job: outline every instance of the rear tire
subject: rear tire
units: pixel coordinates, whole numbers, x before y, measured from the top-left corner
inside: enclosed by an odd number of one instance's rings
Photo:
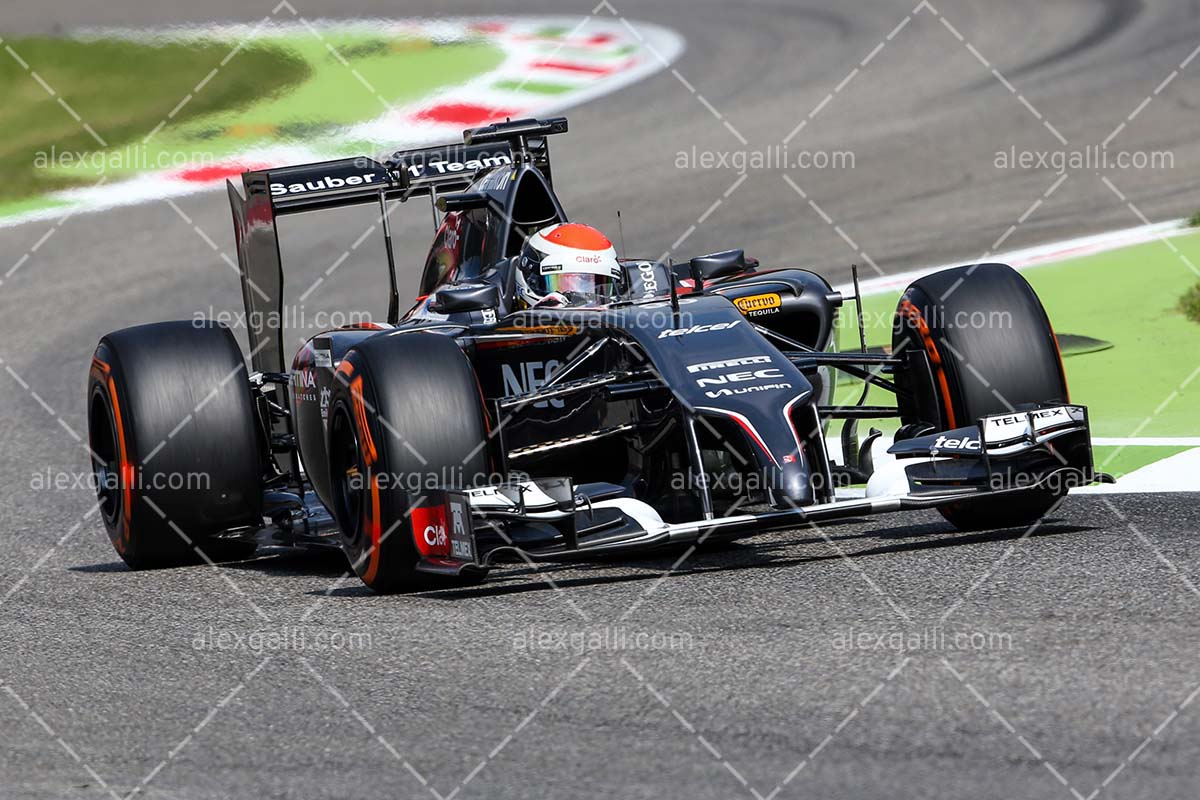
[[[342,546],[356,573],[371,590],[383,593],[428,589],[477,581],[480,574],[455,579],[418,572],[415,568],[421,556],[414,536],[422,532],[433,504],[427,500],[429,490],[446,487],[470,487],[486,480],[488,473],[488,430],[479,387],[471,364],[452,338],[434,333],[399,332],[374,336],[350,349],[336,372],[327,433],[334,514],[342,531]]]
[[[101,339],[91,362],[88,391],[89,444],[101,516],[117,553],[133,570],[193,564],[202,559],[223,560],[249,557],[255,550],[254,543],[215,540],[211,537],[229,528],[262,523],[261,462],[254,425],[254,414],[244,360],[231,331],[219,324],[184,321],[137,326],[110,333]]]
[[[911,283],[899,302],[893,336],[893,353],[909,347],[925,350],[932,368],[937,400],[937,412],[901,405],[902,420],[907,424],[925,420],[942,431],[972,425],[980,417],[1049,402],[1068,403],[1068,391],[1057,341],[1045,311],[1030,284],[1011,267],[1001,264],[984,264],[944,270]],[[945,518],[961,530],[1029,525],[1041,518],[1066,492],[1062,490],[1034,489],[1019,494],[948,506],[940,510]]]

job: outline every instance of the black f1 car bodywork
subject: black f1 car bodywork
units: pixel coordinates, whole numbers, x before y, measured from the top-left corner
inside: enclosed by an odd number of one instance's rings
[[[568,218],[553,190],[547,137],[567,131],[566,119],[511,121],[465,132],[463,144],[399,152],[383,163],[363,158],[245,173],[242,192],[229,185],[249,330],[250,374],[212,386],[169,386],[240,364],[228,329],[171,322],[120,331],[103,338],[93,363],[88,415],[104,513],[116,549],[135,567],[174,563],[194,553],[243,554],[257,544],[343,547],[361,579],[376,590],[408,589],[479,577],[502,560],[561,560],[709,538],[726,538],[868,513],[935,507],[961,528],[1033,523],[1072,486],[1094,480],[1086,408],[1070,404],[1054,335],[1042,307],[1024,279],[1003,264],[974,265],[931,275],[912,284],[899,305],[891,352],[836,352],[836,323],[845,298],[807,269],[767,269],[735,249],[679,262],[625,259],[626,292],[616,301],[597,307],[520,307],[514,291],[514,256],[533,231]],[[380,204],[389,273],[389,322],[330,330],[308,340],[287,364],[281,328],[284,280],[275,221],[281,215],[361,203]],[[386,210],[416,197],[429,197],[442,214],[414,305],[402,316]],[[213,473],[208,491],[183,494],[148,488],[147,473],[185,462]],[[858,442],[858,420],[898,417],[892,464],[874,471],[870,437]],[[839,406],[832,401],[835,370],[863,381],[859,403]],[[981,310],[1009,324],[983,328],[958,323]],[[179,420],[190,415],[193,433],[156,440]],[[895,405],[866,405],[871,388],[894,395]],[[830,426],[841,424],[839,457],[830,457]],[[868,486],[859,498],[837,490],[863,482]],[[160,400],[164,391],[182,393],[185,400]],[[213,403],[193,409],[212,389]]]

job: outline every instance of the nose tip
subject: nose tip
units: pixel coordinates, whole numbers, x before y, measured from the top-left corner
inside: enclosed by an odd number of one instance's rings
[[[785,464],[775,468],[769,491],[769,501],[773,508],[784,510],[813,504],[815,499],[810,470],[806,459],[802,456],[795,463]]]

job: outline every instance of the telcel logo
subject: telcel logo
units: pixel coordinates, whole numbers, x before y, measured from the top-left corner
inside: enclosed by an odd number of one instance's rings
[[[934,443],[934,449],[956,449],[976,451],[981,450],[981,440],[968,437],[951,437],[939,436]]]
[[[674,329],[662,331],[658,338],[678,337],[698,333],[711,332],[730,329],[739,324],[742,320],[736,320],[730,322],[707,324],[695,325],[685,329]]]

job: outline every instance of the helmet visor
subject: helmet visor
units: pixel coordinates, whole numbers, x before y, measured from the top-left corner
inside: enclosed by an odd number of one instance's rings
[[[614,296],[617,288],[616,282],[611,276],[577,272],[554,272],[541,276],[545,286],[545,293],[559,293],[571,298],[575,296],[602,299]]]

